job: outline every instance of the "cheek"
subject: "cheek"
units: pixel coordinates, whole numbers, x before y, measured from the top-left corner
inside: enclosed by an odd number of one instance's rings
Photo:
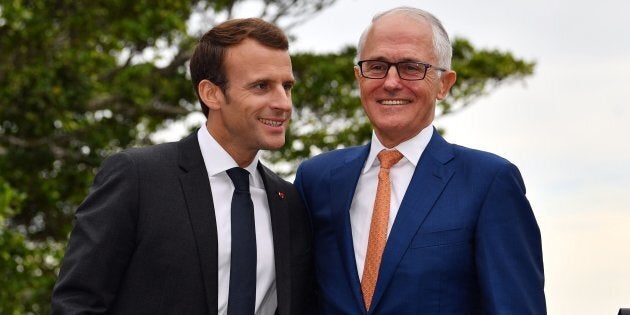
[[[413,90],[415,95],[419,102],[424,104],[429,105],[434,103],[438,97],[438,90],[436,86],[432,84],[424,83],[424,82]]]
[[[359,86],[361,93],[361,95],[369,96],[373,91],[378,89],[378,88],[383,85],[377,80],[364,79],[364,80],[359,81]]]

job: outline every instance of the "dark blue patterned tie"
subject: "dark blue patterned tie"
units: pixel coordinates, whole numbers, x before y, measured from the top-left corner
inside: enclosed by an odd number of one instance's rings
[[[249,189],[249,172],[243,168],[235,167],[226,171],[228,175],[234,184],[235,188],[232,199],[231,206],[231,222],[232,236],[230,276],[228,306],[227,315],[253,315],[255,310],[256,286],[256,241],[255,232],[254,209]]]

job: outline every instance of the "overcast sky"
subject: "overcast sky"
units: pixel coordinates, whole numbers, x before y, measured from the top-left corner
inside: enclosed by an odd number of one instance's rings
[[[375,13],[401,5],[417,6],[431,12],[441,19],[450,36],[464,37],[480,48],[508,50],[518,57],[537,62],[535,74],[523,82],[503,87],[457,114],[437,120],[435,124],[446,129],[446,138],[452,142],[497,153],[511,160],[520,168],[527,186],[528,194],[542,231],[546,278],[546,290],[549,314],[616,314],[620,307],[630,307],[630,182],[630,23],[627,16],[630,11],[630,1],[620,0],[583,1],[555,0],[502,1],[498,0],[404,1],[400,0],[378,1],[339,0],[336,4],[295,30],[297,41],[292,44],[292,51],[334,52],[346,45],[354,45],[363,30]]]

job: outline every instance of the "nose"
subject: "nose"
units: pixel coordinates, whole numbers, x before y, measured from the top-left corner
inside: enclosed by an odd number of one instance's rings
[[[271,104],[272,109],[282,111],[286,111],[290,112],[292,108],[292,101],[291,94],[290,90],[285,89],[285,88],[282,84],[275,90],[273,100]]]
[[[396,89],[400,88],[400,78],[397,69],[395,65],[392,65],[388,70],[388,71],[384,79],[383,85],[385,89]]]

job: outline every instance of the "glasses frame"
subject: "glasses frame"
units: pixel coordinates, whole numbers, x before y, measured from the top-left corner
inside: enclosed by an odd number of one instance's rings
[[[446,69],[434,66],[428,63],[412,61],[390,62],[382,60],[366,59],[368,60],[364,60],[358,61],[357,65],[359,68],[361,76],[365,78],[372,79],[381,79],[385,78],[388,74],[391,66],[395,66],[398,75],[400,79],[408,81],[416,81],[423,80],[426,76],[427,72],[429,68],[433,68],[440,71],[447,71]],[[421,78],[416,79],[412,79],[402,78],[399,67],[402,64],[410,64],[423,65],[425,70]],[[366,62],[378,62],[386,64],[387,68],[382,77],[378,77],[368,76],[363,73],[362,64]]]

